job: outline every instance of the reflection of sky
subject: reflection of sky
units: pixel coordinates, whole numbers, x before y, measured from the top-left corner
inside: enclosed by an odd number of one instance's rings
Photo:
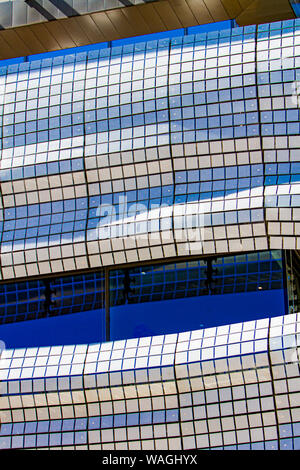
[[[300,18],[300,2],[299,4],[298,0],[292,0],[291,3],[291,5],[297,18]]]
[[[176,172],[176,184],[134,191],[122,192],[87,198],[68,199],[52,202],[0,209],[0,229],[2,233],[2,252],[10,251],[12,242],[20,248],[26,249],[60,243],[61,244],[88,239],[108,238],[113,234],[104,231],[98,234],[97,230],[105,227],[130,224],[129,234],[169,229],[177,218],[184,227],[190,227],[187,218],[193,214],[204,214],[203,218],[193,222],[194,226],[209,226],[224,223],[225,213],[230,218],[229,212],[239,209],[241,219],[256,221],[263,220],[259,210],[264,207],[298,207],[300,203],[300,195],[291,193],[291,188],[300,181],[300,163],[278,165],[272,164],[265,165],[265,179],[263,175],[263,164],[247,166],[212,169]],[[136,226],[137,222],[158,220],[162,222],[152,222],[152,229],[148,226]],[[236,203],[253,199],[250,210],[248,202],[242,207]],[[273,174],[277,171],[288,173],[280,175]],[[243,208],[248,213],[242,214]]]
[[[3,159],[1,162],[0,181],[8,181],[26,178],[35,178],[47,175],[62,174],[64,173],[80,171],[84,169],[83,158],[61,159],[51,162],[37,162],[33,164],[28,164],[26,157],[18,159],[14,158],[13,160],[7,159]],[[30,159],[34,161],[34,158]]]
[[[194,297],[182,299],[160,301],[138,304],[125,305],[111,308],[111,339],[116,340],[120,339],[173,333],[235,323],[285,314],[283,290],[275,290],[221,295]],[[14,348],[52,345],[93,343],[103,341],[103,314],[99,311],[93,311],[38,320],[9,324],[0,326],[0,337],[5,343],[7,349]]]
[[[41,346],[58,345],[96,343],[104,340],[103,315],[105,314],[99,310],[58,316],[8,324],[0,326],[0,337],[5,344],[7,349],[16,348]]]
[[[270,59],[270,70],[265,71],[264,51],[257,50],[257,71],[252,61],[246,65],[247,73],[237,74],[229,66],[225,76],[216,78],[209,53],[216,45],[225,46],[233,57],[244,39],[243,50],[254,54],[256,26],[230,29],[231,21],[188,28],[188,36],[181,30],[112,42],[112,49],[103,44],[29,57],[27,61],[13,64],[14,61],[0,63],[0,86],[8,67],[5,95],[7,102],[4,107],[0,178],[1,182],[84,171],[84,157],[113,151],[176,143],[258,135],[258,130],[263,135],[299,134],[299,109],[293,109],[258,112],[258,99],[272,96],[292,95],[292,85],[296,78],[291,47],[281,47],[282,61],[279,65]],[[0,210],[0,225],[4,252],[11,250],[13,241],[18,249],[81,241],[94,236],[95,228],[113,224],[133,224],[129,233],[141,233],[135,225],[137,217],[166,219],[155,225],[155,230],[169,229],[170,221],[156,207],[166,206],[175,211],[181,203],[187,211],[190,203],[200,202],[208,215],[205,219],[205,226],[262,220],[261,207],[298,207],[300,203],[296,185],[300,180],[300,163],[294,163],[248,165],[175,172],[175,182],[170,174],[167,186],[116,194],[109,199],[110,195],[78,199],[80,205],[71,207],[74,201],[30,205],[28,209],[21,205],[13,215],[13,209]],[[276,29],[276,25],[258,25],[257,40],[275,39],[285,35],[285,29]],[[99,217],[98,207],[104,204],[114,205],[113,217]],[[128,199],[127,209],[120,211],[116,198],[125,195]],[[196,54],[201,58],[199,70],[186,71],[187,63],[196,63]],[[17,106],[24,107],[15,111],[14,82],[17,78]],[[50,106],[38,105],[49,96],[54,100]],[[30,99],[36,100],[36,109],[25,110],[24,103],[31,108]],[[182,67],[173,75],[177,60],[182,62]],[[95,79],[87,75],[93,67],[97,75]],[[114,73],[121,70],[121,80],[116,81]],[[181,84],[173,81],[176,74],[180,75]],[[67,97],[65,103],[61,103],[63,89]],[[295,159],[296,150],[290,149],[291,159]],[[133,205],[136,201],[139,205],[138,215]],[[238,209],[241,214],[225,214]],[[260,88],[259,98],[257,92],[256,81]],[[111,81],[106,88],[108,74]],[[239,208],[233,199],[241,203]],[[82,89],[75,89],[81,83]]]
[[[244,36],[238,36],[242,32],[239,28],[232,30],[232,37],[229,30],[218,33],[199,34],[195,36],[175,37],[171,40],[171,49],[169,54],[169,39],[161,39],[158,50],[156,42],[151,42],[134,44],[119,43],[119,47],[100,49],[100,59],[97,50],[89,50],[88,70],[85,53],[74,54],[76,61],[72,63],[71,56],[59,56],[42,59],[40,82],[39,62],[32,61],[9,66],[9,70],[18,74],[18,86],[23,83],[24,90],[20,89],[17,94],[19,111],[15,114],[13,93],[12,82],[6,85],[3,125],[3,149],[77,137],[85,135],[90,141],[96,138],[100,153],[167,144],[171,138],[171,143],[201,141],[213,139],[254,136],[259,134],[259,125],[262,121],[261,135],[299,134],[298,110],[289,110],[287,114],[281,110],[274,111],[270,122],[267,112],[258,113],[254,68],[240,76],[228,70],[229,77],[220,77],[216,80],[207,80],[210,69],[208,64],[203,61],[202,68],[190,73],[190,78],[185,83],[184,70],[178,72],[181,76],[181,83],[172,83],[172,75],[167,68],[177,65],[171,61],[182,48],[183,54],[189,54],[191,49],[197,51],[216,44],[224,47],[246,38],[247,46],[255,40],[254,28],[245,29]],[[273,81],[285,82],[284,94],[291,95],[295,75],[293,70],[287,70]],[[114,68],[121,70],[116,61],[122,60],[121,80],[105,85],[108,72],[112,81]],[[98,74],[91,87],[89,76],[85,77],[86,70],[90,71],[93,61],[98,68]],[[269,74],[262,72],[257,74],[258,85],[270,81]],[[293,57],[283,59],[282,68],[294,68]],[[273,83],[271,93],[280,94],[281,83]],[[131,80],[132,66],[140,63],[141,67],[132,72],[139,80]],[[36,95],[38,83],[45,85],[39,91],[45,90],[44,96]],[[76,79],[82,81],[83,90],[75,90]],[[46,76],[47,70],[52,72],[51,89]],[[154,66],[159,66],[162,70],[151,75]],[[152,82],[149,88],[145,85],[147,80]],[[35,100],[37,109],[29,103]],[[205,89],[205,84],[210,83],[210,88]],[[25,110],[25,101],[30,108]],[[189,61],[194,61],[192,53]],[[280,33],[274,30],[271,35]],[[199,42],[193,45],[194,38]],[[67,81],[68,74],[73,78]],[[97,87],[97,99],[94,91]],[[51,96],[51,107],[48,100]],[[9,77],[14,78],[12,72]]]
[[[111,307],[111,340],[134,337],[155,335],[185,331],[235,323],[280,315],[285,313],[283,290],[279,290],[263,291],[232,294],[194,297],[182,299],[159,301],[140,304],[133,304],[115,307]]]
[[[74,239],[81,240],[85,240],[85,230],[87,215],[87,198],[77,198],[49,203],[29,205],[9,208],[4,210],[4,218],[2,240],[2,251],[9,251],[10,243],[13,241],[20,247],[27,249],[34,247],[37,244],[41,246],[51,243],[67,243]]]
[[[128,426],[148,425],[152,424],[178,422],[179,420],[179,409],[175,408],[158,410],[112,414],[100,416],[93,416],[89,418],[76,418],[35,421],[20,422],[14,423],[2,423],[0,431],[0,449],[9,448],[24,447],[22,435],[25,435],[25,447],[44,447],[49,445],[49,430],[50,432],[50,446],[59,446],[63,442],[66,446],[68,443],[73,444],[73,432],[75,429],[75,443],[83,444],[87,442],[87,431]],[[10,436],[14,435],[12,445],[9,437],[4,438],[1,436]],[[63,431],[63,438],[60,436]]]

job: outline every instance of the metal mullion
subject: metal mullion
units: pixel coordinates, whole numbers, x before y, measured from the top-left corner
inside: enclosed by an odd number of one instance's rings
[[[110,272],[108,268],[105,268],[104,271],[105,280],[104,281],[104,301],[105,305],[104,309],[105,311],[104,320],[102,323],[104,327],[104,334],[105,340],[106,342],[110,341],[110,322]]]

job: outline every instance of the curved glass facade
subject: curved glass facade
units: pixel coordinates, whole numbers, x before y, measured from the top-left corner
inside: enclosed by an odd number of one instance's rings
[[[245,449],[300,449],[299,345],[300,267],[300,204],[299,73],[300,21],[295,20],[205,32],[187,30],[162,38],[147,37],[144,42],[107,43],[67,54],[30,57],[0,66],[0,380],[0,448],[39,448],[120,450]]]
[[[157,335],[210,327],[284,314],[289,312],[288,301],[295,302],[292,282],[286,280],[287,268],[284,253],[277,251],[256,252],[224,257],[213,257],[167,263],[140,265],[119,269],[101,270],[63,277],[47,277],[33,281],[8,283],[0,285],[0,337],[7,347],[34,347],[52,344],[71,344],[87,342],[116,340]],[[291,265],[290,272],[294,274],[295,270]]]
[[[1,211],[2,227],[1,250],[1,272],[3,280],[37,275],[192,254],[206,254],[269,249],[297,249],[299,241],[295,224],[299,219],[299,111],[297,94],[299,34],[298,19],[266,25],[252,26],[127,45],[9,65],[1,68]]]

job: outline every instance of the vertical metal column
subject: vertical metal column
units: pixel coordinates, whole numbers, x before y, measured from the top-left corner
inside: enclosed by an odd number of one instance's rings
[[[289,297],[289,284],[290,280],[289,279],[287,258],[288,254],[287,250],[283,250],[281,251],[282,255],[282,261],[283,281],[284,300],[285,310],[285,314],[288,314],[292,312],[290,312]]]
[[[111,341],[110,340],[110,281],[109,277],[110,273],[109,272],[109,268],[106,267],[104,270],[105,282],[105,298],[104,296],[105,304],[105,342]]]

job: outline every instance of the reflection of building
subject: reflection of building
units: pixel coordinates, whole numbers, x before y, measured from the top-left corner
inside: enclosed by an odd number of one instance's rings
[[[61,31],[57,41],[64,45],[71,30],[75,39],[74,18],[96,28],[98,40],[80,38],[81,49],[13,59],[0,65],[1,151],[1,195],[0,338],[7,346],[1,357],[1,448],[193,449],[198,448],[298,449],[300,436],[298,342],[300,218],[299,109],[294,94],[298,79],[299,22],[287,0],[260,25],[262,12],[251,9],[235,11],[237,4],[222,0],[209,14],[211,19],[226,21],[205,27],[170,16],[170,3],[160,1],[96,14],[98,18],[113,18],[109,31],[95,21],[94,13],[38,25],[0,31],[5,58],[24,55],[27,46],[11,40],[41,28]],[[121,43],[109,36],[116,20],[141,14],[144,8],[173,19],[167,29],[150,22],[144,31],[126,33],[120,21]],[[141,39],[132,36],[175,29]],[[65,34],[63,24],[71,26]]]
[[[296,16],[297,17],[299,18],[300,16],[300,4],[299,0],[290,0],[290,2]]]

